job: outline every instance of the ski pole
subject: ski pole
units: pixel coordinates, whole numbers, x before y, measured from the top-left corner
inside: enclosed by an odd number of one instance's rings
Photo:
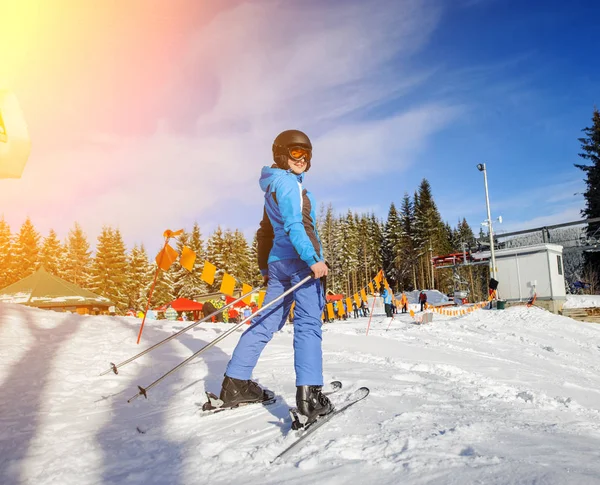
[[[174,338],[216,315],[222,312],[228,308],[254,293],[265,287],[260,287],[255,289],[254,289],[228,304],[216,310],[212,313],[193,323],[181,330],[173,334],[161,341],[130,358],[118,364],[110,363],[111,367],[107,370],[101,373],[100,376],[105,375],[112,371],[116,374],[119,374],[117,369],[133,361]]]
[[[147,391],[149,390],[165,378],[179,369],[192,360],[197,356],[212,347],[238,329],[249,320],[255,317],[256,314],[265,310],[273,305],[284,297],[292,292],[304,284],[314,276],[311,274],[270,302],[266,304],[256,311],[255,314],[245,319],[226,332],[216,338],[162,376],[153,382],[145,388],[138,386],[139,392],[127,401],[129,403],[141,395],[147,398]]]

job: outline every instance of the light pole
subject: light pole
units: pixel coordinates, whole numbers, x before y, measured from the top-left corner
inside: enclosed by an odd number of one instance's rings
[[[491,277],[497,280],[497,276],[494,247],[493,232],[491,214],[489,199],[486,167],[485,163],[481,163],[477,165],[479,171],[483,172],[484,178],[485,193],[486,197],[487,217],[488,226],[490,243],[491,259],[491,267],[490,271]]]

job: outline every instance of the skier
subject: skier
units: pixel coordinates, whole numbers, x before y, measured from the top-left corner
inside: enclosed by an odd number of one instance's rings
[[[383,298],[386,316],[392,318],[393,318],[392,311],[392,298],[391,291],[386,287],[383,291],[381,295],[382,299]]]
[[[419,296],[420,310],[422,313],[423,311],[427,301],[427,295],[425,292],[425,290],[422,290]]]
[[[407,297],[406,296],[404,292],[403,292],[401,296],[401,312],[403,313],[407,313],[408,303]]]
[[[271,167],[263,167],[259,183],[265,194],[265,203],[263,217],[257,234],[259,267],[267,288],[264,304],[269,303],[312,273],[312,278],[266,312],[258,315],[240,338],[226,370],[220,395],[224,407],[230,407],[242,403],[266,401],[270,396],[250,377],[262,351],[273,335],[285,325],[291,306],[295,300],[294,337],[294,362],[297,388],[296,401],[298,411],[310,421],[333,411],[333,405],[322,392],[323,381],[322,360],[322,338],[321,317],[325,302],[324,290],[320,278],[326,276],[328,272],[316,226],[315,203],[311,195],[302,185],[305,172],[311,168],[312,145],[307,135],[297,130],[287,130],[277,136],[272,147],[274,163]]]

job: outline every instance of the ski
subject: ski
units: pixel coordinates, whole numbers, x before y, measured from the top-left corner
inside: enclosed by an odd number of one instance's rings
[[[322,426],[336,416],[342,413],[355,404],[366,398],[370,392],[369,388],[365,387],[361,387],[349,396],[340,405],[341,407],[309,424],[301,428],[299,437],[289,446],[285,449],[270,462],[273,463],[288,453]],[[299,422],[296,421],[297,415],[294,419],[292,426],[294,430],[294,425],[298,426]],[[294,417],[293,410],[290,411]]]
[[[277,397],[271,391],[265,390],[264,392],[268,394],[268,398],[262,401],[257,402],[241,403],[235,406],[225,407],[222,406],[222,401],[214,394],[210,392],[206,392],[207,400],[202,406],[202,415],[213,414],[229,410],[240,409],[238,408],[259,404],[266,406],[274,403],[277,401]],[[342,389],[343,384],[339,381],[332,381],[329,385],[329,390],[323,393],[326,395],[330,395],[335,393]]]

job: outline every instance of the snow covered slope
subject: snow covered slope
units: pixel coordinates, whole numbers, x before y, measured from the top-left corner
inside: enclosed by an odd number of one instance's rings
[[[289,444],[293,438],[287,411],[295,396],[292,349],[292,326],[287,326],[267,346],[254,377],[280,397],[277,404],[203,416],[200,410],[205,388],[218,393],[226,363],[238,339],[233,335],[149,391],[147,400],[141,397],[129,404],[125,401],[184,359],[230,327],[225,324],[204,324],[120,369],[119,375],[98,376],[112,362],[118,363],[171,334],[172,330],[152,321],[144,331],[143,345],[134,344],[140,321],[134,318],[92,317],[52,313],[11,304],[0,304],[0,484],[5,485],[28,484],[248,484],[304,483],[335,484],[361,483],[394,484],[600,484],[600,327],[556,316],[536,308],[515,307],[504,311],[479,311],[461,318],[435,316],[432,324],[416,326],[408,315],[398,315],[392,322],[376,316],[366,337],[367,318],[325,325],[324,348],[326,380],[341,379],[345,387],[335,400],[360,385],[372,388],[370,397],[320,429],[305,444],[281,462],[270,466],[268,462]]]

